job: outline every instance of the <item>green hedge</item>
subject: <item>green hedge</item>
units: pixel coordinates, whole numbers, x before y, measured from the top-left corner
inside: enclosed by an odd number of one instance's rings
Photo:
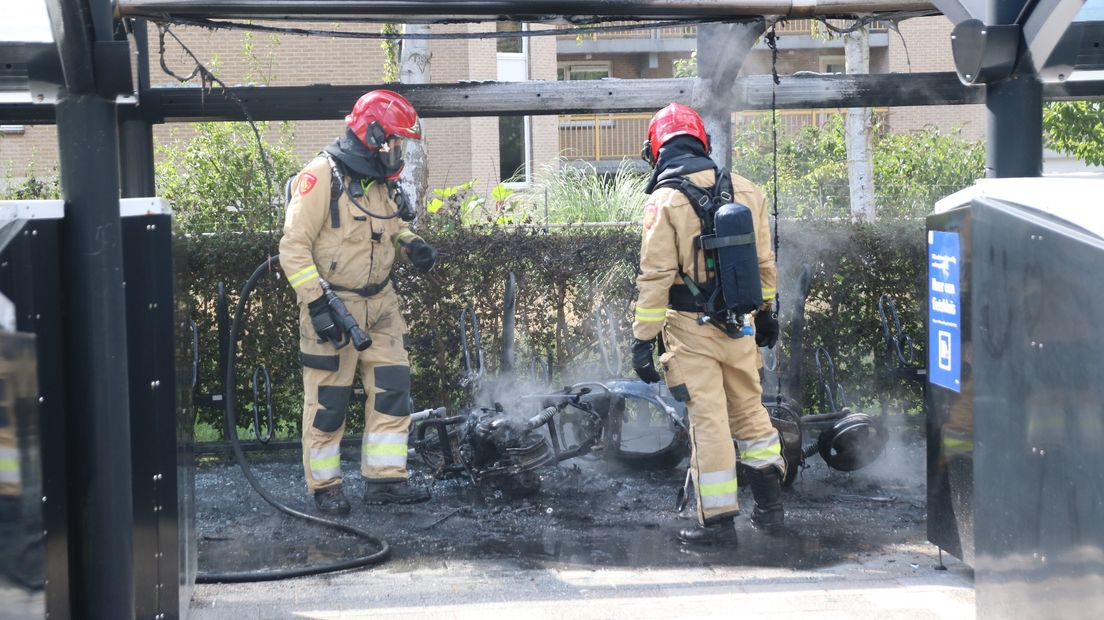
[[[902,322],[902,332],[912,338],[915,345],[914,359],[923,362],[924,338],[926,252],[923,223],[918,220],[879,223],[870,225],[826,222],[784,222],[781,228],[780,279],[784,325],[790,324],[797,279],[803,265],[809,265],[812,275],[809,293],[805,306],[805,327],[802,340],[802,401],[807,413],[825,408],[817,384],[816,349],[823,346],[835,365],[837,383],[843,386],[846,399],[853,409],[872,411],[888,410],[915,413],[921,409],[920,385],[910,381],[890,378],[886,371],[896,366],[896,360],[888,358],[878,310],[879,297],[884,294],[892,298]],[[792,363],[783,354],[783,364]],[[784,342],[789,346],[788,332]]]
[[[549,232],[523,228],[488,227],[422,232],[441,252],[439,267],[425,276],[399,265],[395,280],[412,337],[413,394],[417,408],[444,405],[454,408],[471,402],[472,394],[460,385],[463,375],[458,316],[469,304],[479,317],[488,378],[495,376],[499,367],[503,297],[508,272],[517,277],[516,365],[522,378],[534,356],[550,359],[554,386],[590,377],[608,377],[597,342],[594,317],[601,307],[614,319],[623,359],[620,375],[630,376],[627,354],[639,236],[638,229],[573,229]],[[806,310],[803,401],[809,411],[816,410],[814,349],[822,345],[832,355],[850,400],[869,409],[881,399],[900,401],[902,409],[917,410],[920,392],[904,383],[885,380],[879,372],[884,347],[877,311],[878,295],[890,292],[902,312],[906,332],[919,339],[923,333],[922,317],[924,248],[922,223],[858,226],[845,223],[784,223],[780,253],[784,328],[801,264],[813,268],[812,288]],[[249,427],[252,369],[263,362],[273,378],[275,414],[282,434],[299,434],[302,384],[297,352],[297,310],[290,287],[277,275],[261,279],[250,301],[239,344],[237,395],[242,427]],[[215,301],[218,282],[227,282],[232,310],[241,287],[255,267],[276,251],[277,238],[270,234],[233,233],[188,237],[183,281],[199,335],[201,364],[199,391],[218,391]],[[198,419],[221,428],[221,412],[203,407]],[[350,417],[350,429],[359,431],[361,415]]]

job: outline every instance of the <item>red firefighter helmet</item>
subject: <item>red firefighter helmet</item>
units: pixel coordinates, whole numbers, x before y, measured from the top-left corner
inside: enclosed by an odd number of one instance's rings
[[[410,102],[400,94],[386,89],[378,89],[369,92],[360,97],[354,106],[351,113],[345,117],[346,124],[367,147],[374,150],[382,147],[392,137],[408,138],[417,140],[421,138],[420,127],[416,111]]]
[[[375,152],[387,179],[397,179],[404,168],[402,139],[421,139],[421,134],[417,114],[411,103],[400,94],[386,89],[379,89],[367,93],[359,98],[350,114],[345,117],[346,125],[368,149]]]
[[[653,164],[658,158],[659,149],[672,138],[681,135],[687,135],[697,138],[704,146],[710,152],[710,141],[701,118],[695,110],[688,106],[677,103],[671,103],[656,113],[649,122],[647,133],[647,138],[642,155],[645,160]]]

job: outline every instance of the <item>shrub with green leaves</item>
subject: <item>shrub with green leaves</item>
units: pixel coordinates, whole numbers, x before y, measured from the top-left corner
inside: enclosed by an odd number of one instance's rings
[[[916,219],[863,224],[840,221],[783,221],[778,254],[781,307],[783,366],[788,369],[798,363],[802,380],[800,400],[807,413],[824,412],[826,405],[819,389],[815,351],[822,347],[831,357],[849,405],[856,411],[878,412],[883,406],[902,413],[918,413],[922,407],[920,385],[894,377],[888,372],[897,362],[888,358],[878,310],[879,297],[889,295],[902,320],[902,332],[912,339],[917,362],[923,363],[926,305],[924,221]],[[802,354],[799,359],[791,342],[797,277],[807,267],[812,280],[804,308],[804,329],[801,346]],[[774,393],[775,385],[766,385],[765,393]]]
[[[958,134],[945,134],[932,126],[919,131],[908,133],[891,133],[875,130],[873,152],[875,201],[878,218],[917,218],[929,214],[936,200],[970,185],[984,174],[984,146],[981,142],[963,140]],[[794,135],[779,134],[777,152],[779,211],[784,218],[850,218],[850,201],[843,116],[837,115],[820,127],[807,126]],[[761,185],[769,196],[774,186],[771,124],[769,118],[745,124],[734,138],[733,171]]]
[[[301,164],[294,155],[291,145],[293,138],[288,124],[279,126],[277,142],[265,144],[262,158],[254,132],[248,124],[211,122],[194,124],[195,135],[185,141],[174,139],[158,145],[156,151],[160,159],[156,167],[158,194],[172,202],[177,223],[181,230],[192,234],[228,230],[242,231],[279,230],[282,225],[285,180],[300,169]],[[266,123],[258,123],[257,127],[262,136],[270,129]]]
[[[60,197],[59,177],[55,166],[52,170],[52,174],[45,176],[38,175],[36,164],[32,161],[27,164],[22,178],[16,182],[11,166],[6,170],[3,182],[0,186],[0,200],[21,200],[56,199]]]

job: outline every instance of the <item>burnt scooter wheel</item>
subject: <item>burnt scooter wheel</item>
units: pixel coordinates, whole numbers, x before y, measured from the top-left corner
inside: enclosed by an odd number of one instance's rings
[[[862,413],[853,413],[843,418],[830,429],[822,432],[818,438],[818,449],[821,456],[830,467],[842,471],[854,471],[865,467],[880,456],[884,449],[886,441],[885,435],[869,415]]]

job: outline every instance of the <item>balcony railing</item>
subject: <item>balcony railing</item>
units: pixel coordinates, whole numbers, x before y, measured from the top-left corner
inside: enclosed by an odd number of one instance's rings
[[[791,20],[775,24],[776,32],[780,35],[792,35],[823,36],[831,30],[818,20]],[[826,24],[838,29],[845,30],[854,26],[854,21],[842,19],[828,19]],[[885,22],[875,21],[870,24],[870,32],[885,32],[887,27]]]
[[[641,147],[647,135],[647,126],[652,114],[591,114],[587,115],[566,115],[560,116],[559,142],[561,155],[568,159],[579,159],[588,161],[619,160],[627,157],[634,158],[639,156]]]
[[[589,114],[585,115],[563,115],[559,117],[559,144],[561,155],[567,159],[591,161],[618,161],[625,158],[634,159],[639,157],[641,148],[646,136],[650,114]],[[834,116],[845,113],[845,109],[813,109],[809,110],[778,110],[778,132],[783,135],[796,133],[806,126],[821,127]],[[770,111],[733,112],[733,131],[734,135],[746,124],[756,122],[770,122]]]
[[[697,25],[688,25],[684,26],[674,26],[662,28],[637,28],[626,30],[588,34],[584,29],[579,35],[585,40],[592,38],[604,40],[613,39],[642,39],[695,38],[697,33]],[[623,26],[642,25],[641,22],[623,21],[621,22],[609,22],[598,25],[600,26]],[[557,35],[560,40],[572,40],[576,38],[575,34]]]
[[[580,35],[585,39],[592,37],[596,39],[667,39],[696,38],[697,25],[686,25],[661,28],[650,28],[588,34],[584,32]],[[776,32],[781,35],[823,36],[830,30],[822,23],[817,20],[789,20],[776,25]],[[840,19],[831,19],[826,22],[835,28],[846,29],[853,25],[853,21]],[[870,32],[885,32],[887,28],[885,22],[873,22],[870,26]],[[601,26],[639,24],[639,22],[607,22]],[[576,35],[567,33],[556,38],[570,40],[575,39]]]

